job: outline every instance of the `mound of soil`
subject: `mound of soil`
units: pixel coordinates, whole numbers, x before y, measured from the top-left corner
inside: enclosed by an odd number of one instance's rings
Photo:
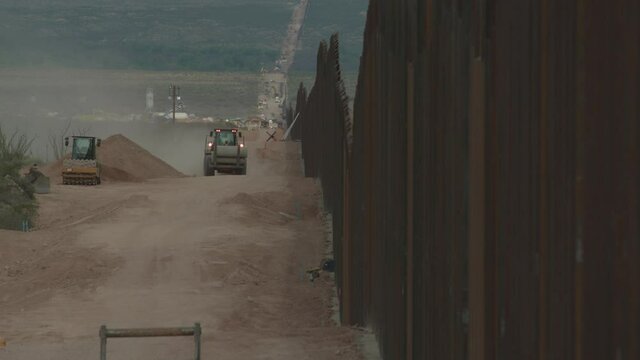
[[[103,141],[98,153],[98,160],[103,166],[103,174],[107,179],[121,181],[130,181],[125,174],[126,173],[134,178],[144,180],[148,179],[172,177],[182,177],[184,175],[134,142],[122,135],[118,134],[108,138]],[[112,171],[114,168],[124,173]]]
[[[101,180],[120,182],[137,182],[156,178],[179,177],[183,177],[184,175],[162,160],[158,158],[137,144],[121,134],[117,134],[103,140],[101,145],[98,149],[98,161],[101,166]],[[63,165],[63,160],[58,160],[45,168],[43,172],[48,176],[57,179],[61,182],[61,173]]]

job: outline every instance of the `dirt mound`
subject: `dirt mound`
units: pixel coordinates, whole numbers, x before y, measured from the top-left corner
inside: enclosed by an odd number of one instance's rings
[[[162,160],[158,158],[140,146],[123,135],[117,134],[103,140],[97,156],[101,167],[101,180],[121,182],[137,182],[156,178],[179,177],[183,177],[184,175]],[[43,172],[48,176],[58,180],[57,182],[61,182],[61,173],[63,166],[63,161],[59,160],[44,168]]]
[[[184,175],[134,142],[122,135],[118,134],[110,137],[104,140],[99,151],[98,158],[100,162],[104,167],[104,171],[103,175],[108,179],[120,181],[129,181],[122,173],[110,172],[109,169],[116,169],[125,172],[133,178],[143,180],[156,178],[177,177],[182,177]]]

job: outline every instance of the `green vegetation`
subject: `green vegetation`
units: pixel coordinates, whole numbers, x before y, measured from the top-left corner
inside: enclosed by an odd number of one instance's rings
[[[4,24],[0,37],[4,49],[0,54],[0,67],[56,67],[102,69],[185,70],[200,71],[258,71],[261,65],[271,64],[278,57],[281,40],[286,31],[294,2],[285,0],[185,0],[181,1],[149,0],[126,1],[122,0],[59,0],[39,1],[3,0],[0,4],[0,23]]]
[[[0,127],[0,228],[17,230],[21,229],[23,221],[27,220],[31,223],[36,213],[37,206],[34,195],[34,189],[20,174],[20,169],[26,164],[28,152],[32,141],[28,139],[25,135],[14,134],[8,137]]]

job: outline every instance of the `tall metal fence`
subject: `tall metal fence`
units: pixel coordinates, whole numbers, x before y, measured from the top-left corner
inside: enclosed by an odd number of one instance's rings
[[[342,323],[371,326],[376,333],[384,359],[594,359],[640,359],[640,123],[640,3],[636,0],[578,1],[528,0],[509,1],[371,0],[353,114],[349,111],[340,72],[338,37],[320,45],[316,81],[308,96],[300,89],[299,122],[306,176],[321,178],[326,209],[333,214],[334,245]]]

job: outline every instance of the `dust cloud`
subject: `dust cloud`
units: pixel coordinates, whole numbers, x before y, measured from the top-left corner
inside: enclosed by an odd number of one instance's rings
[[[146,108],[146,95],[148,87],[154,90],[154,112],[165,112],[170,110],[169,83],[179,84],[187,113],[200,117],[209,117],[222,121],[226,118],[247,118],[257,98],[258,78],[257,74],[227,73],[191,73],[89,70],[6,70],[0,70],[0,125],[8,134],[17,131],[33,139],[32,154],[35,162],[48,163],[57,160],[51,142],[53,138],[60,140],[65,135],[89,135],[104,139],[112,135],[121,134],[125,136],[187,175],[202,175],[202,157],[205,135],[216,125],[208,124],[171,124],[151,120],[151,115]]]
[[[202,175],[202,162],[205,136],[210,129],[208,125],[162,124],[103,122],[93,123],[89,128],[84,124],[72,120],[69,135],[81,133],[104,139],[115,134],[122,134],[174,167],[181,172],[187,175]],[[19,123],[14,123],[2,121],[3,128],[14,129],[25,133],[30,137],[35,138],[32,147],[32,155],[35,161],[39,161],[43,163],[49,163],[55,160],[54,156],[48,142],[50,134],[57,134],[68,125],[68,121],[52,119],[46,121],[38,120],[23,119]]]

